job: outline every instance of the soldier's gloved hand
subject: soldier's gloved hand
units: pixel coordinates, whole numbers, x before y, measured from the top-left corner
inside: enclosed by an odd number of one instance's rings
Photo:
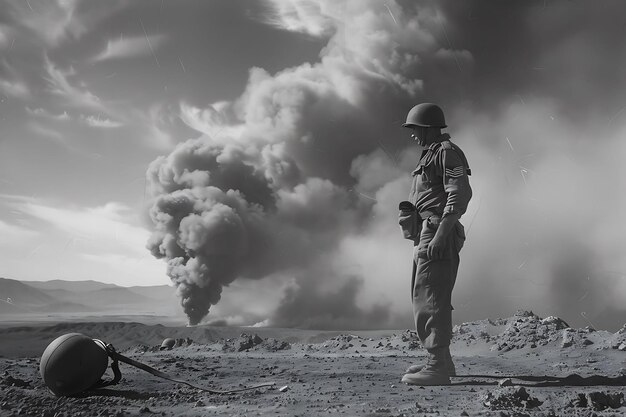
[[[435,234],[435,235],[429,244],[427,250],[427,256],[429,260],[434,260],[443,259],[445,256],[445,252],[447,248],[446,242],[445,238]]]

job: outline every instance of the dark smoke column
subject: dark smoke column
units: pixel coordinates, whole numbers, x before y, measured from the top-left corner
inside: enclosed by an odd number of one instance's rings
[[[249,249],[261,235],[261,217],[263,210],[260,201],[271,201],[268,186],[251,168],[241,163],[217,163],[218,150],[209,148],[199,139],[182,143],[169,157],[160,157],[151,164],[147,173],[149,188],[153,198],[149,213],[154,229],[147,246],[153,256],[167,260],[167,273],[175,285],[183,308],[191,325],[197,324],[208,314],[210,307],[220,300],[222,287],[229,284],[246,271],[246,266],[254,266],[254,259],[249,256]],[[254,186],[256,197],[262,199],[254,203],[248,202],[240,190]]]

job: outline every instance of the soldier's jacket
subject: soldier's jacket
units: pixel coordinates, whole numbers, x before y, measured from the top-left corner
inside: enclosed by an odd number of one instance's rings
[[[423,151],[417,168],[412,172],[413,179],[408,201],[414,204],[423,218],[433,214],[444,216],[450,213],[464,214],[472,195],[468,177],[470,170],[465,156],[460,148],[455,144],[451,142],[449,134],[443,134],[440,141],[433,144]]]

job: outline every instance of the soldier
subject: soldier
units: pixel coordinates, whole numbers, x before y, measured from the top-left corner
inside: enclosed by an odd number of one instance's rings
[[[410,366],[401,381],[413,385],[448,385],[455,371],[449,348],[452,332],[452,314],[451,295],[455,282],[459,264],[459,252],[465,241],[464,227],[458,220],[465,212],[472,195],[468,177],[470,170],[465,156],[459,147],[450,141],[450,135],[441,133],[441,129],[446,127],[443,111],[436,104],[422,103],[411,108],[403,126],[412,129],[412,138],[424,148],[418,166],[412,173],[413,179],[408,201],[400,203],[400,222],[405,238],[414,241],[412,281],[412,298],[415,322],[418,338],[428,352],[428,360],[425,366]]]

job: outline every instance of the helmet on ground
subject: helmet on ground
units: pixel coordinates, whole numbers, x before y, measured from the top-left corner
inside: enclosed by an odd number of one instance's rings
[[[176,344],[176,340],[172,338],[168,338],[164,339],[161,345],[160,350],[166,350],[164,349],[171,350]]]
[[[40,373],[46,386],[57,396],[73,395],[88,389],[98,382],[104,374],[108,365],[108,355],[104,347],[91,338],[79,333],[70,333],[57,338],[48,345],[42,356],[40,364]]]
[[[443,128],[447,127],[442,109],[434,103],[422,103],[412,107],[408,114],[406,121],[403,125],[403,127],[411,127],[415,126],[428,127],[436,127]]]

